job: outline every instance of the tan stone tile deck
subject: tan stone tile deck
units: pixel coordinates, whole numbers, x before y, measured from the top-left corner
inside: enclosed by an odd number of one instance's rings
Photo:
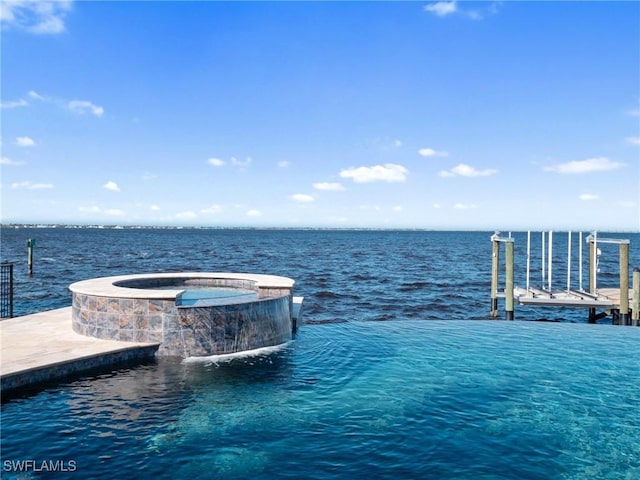
[[[0,321],[0,377],[2,381],[2,391],[56,378],[69,374],[131,358],[149,356],[158,344],[127,342],[100,339],[79,335],[72,330],[71,317],[71,307],[63,308]]]

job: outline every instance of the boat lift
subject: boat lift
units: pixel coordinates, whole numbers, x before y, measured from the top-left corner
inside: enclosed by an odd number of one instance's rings
[[[594,323],[599,319],[612,314],[614,324],[637,326],[640,309],[640,270],[635,269],[633,273],[633,289],[629,290],[629,239],[600,238],[595,231],[586,237],[585,241],[588,246],[589,253],[588,291],[583,288],[583,233],[579,232],[578,290],[572,289],[572,232],[568,231],[567,260],[567,281],[565,289],[553,289],[553,231],[542,232],[541,271],[541,287],[533,287],[530,280],[531,270],[531,232],[527,231],[526,283],[524,288],[514,285],[514,240],[509,232],[508,238],[500,236],[500,231],[491,236],[493,246],[491,296],[491,316],[498,317],[497,298],[505,298],[505,318],[512,321],[514,317],[514,303],[526,305],[566,307],[580,307],[589,309],[589,323]],[[619,288],[602,288],[598,286],[597,277],[601,252],[599,245],[616,243],[619,247]],[[498,288],[500,244],[505,243],[506,256],[505,265],[505,288],[501,293]],[[596,309],[606,309],[602,312],[597,314]]]

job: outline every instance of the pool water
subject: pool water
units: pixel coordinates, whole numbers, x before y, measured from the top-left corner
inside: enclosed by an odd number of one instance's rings
[[[353,322],[305,326],[292,343],[252,356],[184,362],[168,360],[73,381],[5,402],[2,411],[2,460],[75,460],[77,477],[109,479],[117,472],[123,477],[211,479],[270,479],[274,478],[337,479],[369,478],[384,479],[640,479],[640,370],[637,363],[640,329],[598,325],[530,322],[478,321],[409,321]],[[2,478],[35,478],[5,470]]]
[[[222,305],[245,302],[254,300],[258,298],[258,293],[252,290],[227,287],[203,287],[199,288],[189,287],[176,300],[177,306],[193,306],[216,305]]]

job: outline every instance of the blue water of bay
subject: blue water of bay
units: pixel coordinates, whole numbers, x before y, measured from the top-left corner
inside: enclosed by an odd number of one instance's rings
[[[16,308],[22,314],[70,305],[69,283],[98,276],[165,271],[244,271],[288,276],[296,280],[295,294],[305,296],[304,317],[306,321],[293,341],[275,350],[238,358],[188,362],[166,359],[85,375],[2,400],[2,478],[63,478],[71,473],[15,472],[6,461],[75,461],[77,478],[137,477],[206,479],[283,478],[336,479],[368,478],[499,479],[640,479],[640,369],[636,368],[640,329],[587,324],[584,310],[516,308],[517,320],[553,319],[559,322],[488,321],[491,251],[490,232],[383,232],[343,231],[2,229],[2,259],[16,262]],[[598,283],[616,285],[618,266],[617,250],[604,245]],[[34,274],[30,278],[21,266],[28,238],[37,238]],[[525,233],[516,237],[516,283],[524,284]],[[638,265],[638,234],[632,237],[631,266]],[[555,269],[559,286],[566,281],[561,259]],[[561,234],[553,250],[562,258]],[[532,265],[540,264],[539,254],[532,253]]]
[[[71,305],[70,283],[103,276],[164,272],[250,272],[285,276],[295,279],[294,295],[305,296],[304,316],[308,322],[379,320],[489,319],[490,306],[491,258],[491,232],[314,230],[193,229],[0,228],[1,243],[0,260],[14,262],[16,316]],[[525,320],[545,319],[574,322],[586,322],[587,312],[581,309],[553,309],[528,307],[517,309],[515,318]],[[561,289],[567,286],[567,232],[554,232],[552,288]],[[617,245],[602,244],[598,278],[598,286],[618,286],[619,263]],[[581,259],[578,233],[574,232],[572,237],[571,288],[588,288],[586,234]],[[549,285],[541,275],[543,267],[548,270],[548,260],[542,258],[540,233],[532,233],[530,258],[530,285],[535,286]],[[515,284],[526,285],[527,232],[515,232]],[[631,239],[629,261],[631,268],[640,266],[640,233],[601,233],[600,236]],[[35,238],[33,275],[27,275],[27,241]],[[504,288],[504,262],[501,258],[501,288]],[[583,282],[579,282],[582,264]]]

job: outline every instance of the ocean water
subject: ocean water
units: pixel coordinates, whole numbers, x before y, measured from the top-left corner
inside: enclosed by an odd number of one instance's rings
[[[306,320],[314,323],[361,320],[417,320],[488,319],[490,308],[491,253],[491,232],[386,231],[320,230],[267,230],[139,229],[1,228],[0,233],[0,260],[15,263],[15,316],[71,305],[71,295],[67,287],[73,282],[103,276],[158,272],[213,271],[264,273],[289,277],[295,280],[295,295],[305,296],[304,311]],[[583,310],[516,307],[516,318],[523,320],[547,319],[582,323],[588,315]],[[602,244],[598,278],[598,286],[618,286],[618,245]],[[567,234],[554,231],[552,288],[566,288]],[[515,231],[515,284],[524,286],[526,281],[527,234]],[[540,233],[531,233],[530,284],[537,286],[543,285]],[[599,233],[600,236],[631,239],[630,268],[640,267],[640,234]],[[579,256],[578,233],[572,234],[572,288],[579,288]],[[35,238],[33,275],[29,277],[27,269],[27,241]],[[588,289],[586,232],[583,237],[583,288]],[[501,256],[501,287],[504,287],[504,247]]]
[[[3,398],[1,432],[2,478],[50,478],[269,479],[274,478],[345,479],[363,478],[488,479],[640,479],[640,328],[586,324],[583,310],[516,307],[516,322],[488,320],[492,232],[181,230],[140,230],[2,229],[2,259],[16,262],[16,310],[21,314],[70,305],[68,283],[97,276],[164,271],[245,271],[288,276],[296,280],[296,295],[305,296],[304,324],[292,342],[245,357],[182,361],[167,359],[92,373]],[[616,246],[603,244],[598,281],[601,286],[617,284],[618,259]],[[565,283],[566,235],[554,234],[558,289]],[[516,233],[516,283],[523,286],[526,234]],[[26,238],[37,238],[34,275],[26,276]],[[631,239],[630,264],[638,266],[638,234],[617,236]],[[43,472],[42,462],[69,471]],[[532,271],[541,258],[532,250]]]

